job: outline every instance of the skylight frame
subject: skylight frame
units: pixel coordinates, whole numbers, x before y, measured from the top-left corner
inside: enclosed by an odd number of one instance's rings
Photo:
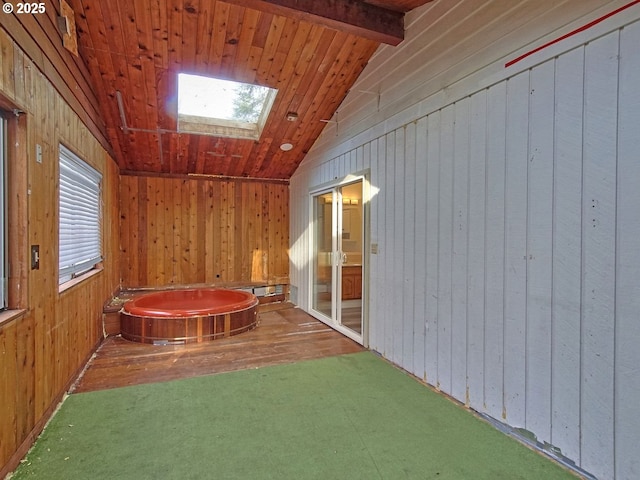
[[[260,85],[240,82],[231,82],[237,85],[257,86],[268,89],[261,111],[256,122],[249,122],[238,120],[233,120],[211,116],[192,115],[181,113],[178,107],[177,128],[179,133],[186,133],[239,139],[258,140],[261,135],[276,98],[278,90]],[[222,79],[182,73],[178,75],[178,95],[180,95],[180,87],[179,83],[182,76],[197,77],[201,80],[210,80],[219,83]],[[178,97],[178,106],[181,103]]]

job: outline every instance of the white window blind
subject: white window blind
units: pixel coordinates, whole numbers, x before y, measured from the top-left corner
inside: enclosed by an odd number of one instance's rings
[[[7,244],[6,240],[7,226],[6,191],[6,134],[7,130],[6,125],[6,120],[0,116],[0,310],[7,308],[7,282],[8,274],[6,264],[7,254]]]
[[[60,160],[59,179],[60,188],[59,203],[59,283],[61,284],[91,269],[102,260],[101,243],[101,174],[88,165],[67,148],[60,144],[59,156]]]

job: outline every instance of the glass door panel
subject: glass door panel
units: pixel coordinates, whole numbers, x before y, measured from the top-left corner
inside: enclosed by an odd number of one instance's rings
[[[340,296],[339,321],[341,325],[360,335],[362,334],[362,301],[364,236],[363,207],[363,181],[357,182],[339,187],[340,224],[341,230],[339,237],[339,248],[341,289]]]
[[[313,197],[314,244],[313,258],[312,297],[312,308],[333,320],[334,276],[333,268],[334,250],[334,234],[333,193],[329,192]]]

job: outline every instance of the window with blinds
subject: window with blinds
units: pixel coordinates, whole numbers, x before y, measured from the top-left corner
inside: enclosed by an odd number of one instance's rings
[[[59,157],[60,161],[59,176],[60,191],[59,198],[59,284],[64,283],[92,269],[102,260],[101,243],[101,174],[87,164],[65,146],[60,145]]]

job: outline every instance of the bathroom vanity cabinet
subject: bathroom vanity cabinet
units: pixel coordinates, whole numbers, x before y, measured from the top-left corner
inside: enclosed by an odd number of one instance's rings
[[[342,268],[342,300],[360,299],[362,296],[362,267],[359,265],[344,265]]]

